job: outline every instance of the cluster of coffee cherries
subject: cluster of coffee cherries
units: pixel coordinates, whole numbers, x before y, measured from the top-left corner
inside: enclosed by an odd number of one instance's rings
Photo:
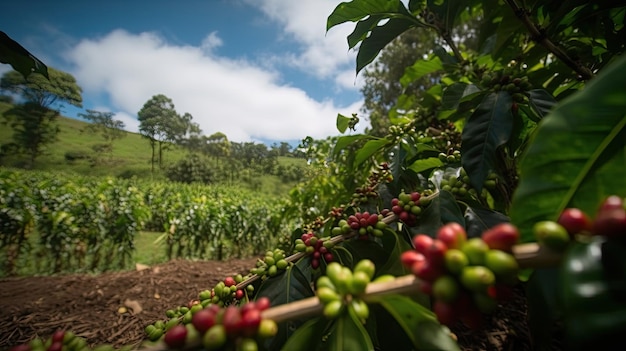
[[[326,318],[331,319],[336,318],[344,312],[346,308],[351,309],[358,318],[364,323],[369,315],[369,309],[367,305],[360,297],[364,292],[374,276],[375,270],[375,264],[369,260],[365,259],[358,262],[353,270],[336,262],[329,263],[326,269],[326,275],[319,278],[316,283],[316,294],[321,303],[324,305],[323,313]]]
[[[189,346],[201,346],[207,350],[223,350],[230,349],[240,351],[249,351],[258,350],[258,342],[275,335],[278,328],[276,323],[272,320],[262,318],[262,312],[271,306],[268,298],[263,297],[255,301],[251,301],[240,306],[231,305],[226,307],[220,307],[216,305],[210,305],[195,312],[189,322],[175,325],[166,330],[161,342],[171,349],[182,349]]]
[[[61,330],[57,330],[48,339],[40,338],[36,338],[28,343],[17,345],[11,348],[10,351],[86,351],[90,350],[99,351],[113,351],[114,349],[112,345],[99,345],[92,349],[87,344],[85,339],[75,335],[73,332]],[[126,351],[132,349],[128,346],[119,351]]]
[[[353,215],[350,215],[347,220],[347,224],[351,230],[356,231],[361,238],[366,237],[371,234],[376,237],[380,237],[383,235],[383,231],[386,227],[386,224],[380,220],[380,216],[375,213],[371,214],[367,211],[362,213],[358,212]]]
[[[517,283],[518,265],[512,253],[512,246],[518,242],[520,234],[516,227],[508,223],[499,224],[485,231],[481,237],[468,239],[465,229],[459,223],[451,222],[439,228],[434,238],[424,234],[418,234],[413,239],[414,250],[404,252],[401,257],[402,263],[420,279],[420,289],[434,298],[432,308],[440,323],[451,326],[460,320],[467,326],[474,329],[482,325],[483,313],[491,313],[496,307],[498,302],[510,298],[513,284]]]
[[[314,269],[318,269],[322,261],[329,263],[334,261],[334,257],[331,251],[335,244],[327,238],[320,238],[313,232],[308,232],[301,235],[303,236],[295,240],[295,250],[298,252],[302,252],[311,255],[311,267]]]
[[[290,265],[286,259],[285,251],[281,249],[277,248],[277,249],[267,251],[263,259],[258,259],[256,263],[256,267],[252,268],[250,272],[259,276],[263,279],[270,277],[274,277],[286,269]]]
[[[398,218],[402,222],[409,226],[414,226],[417,224],[417,220],[422,211],[420,204],[420,200],[421,196],[419,192],[413,192],[409,194],[402,192],[396,198],[392,199],[391,204],[391,210]]]
[[[518,103],[526,101],[524,93],[532,88],[532,86],[527,77],[523,75],[517,77],[511,68],[506,69],[492,72],[489,74],[485,74],[482,76],[481,85],[486,88],[491,89],[496,92],[501,91],[506,91],[512,95],[514,101]]]
[[[199,293],[199,300],[202,306],[205,307],[209,304],[215,304],[221,307],[233,303],[237,303],[243,299],[247,298],[253,294],[254,290],[254,285],[247,285],[245,290],[236,286],[247,278],[239,274],[235,275],[226,277],[223,281],[218,282],[215,287],[209,290],[204,290]]]
[[[470,183],[470,180],[464,168],[460,168],[458,175],[454,174],[444,177],[440,182],[440,188],[451,193],[460,199],[469,196],[476,198],[486,198],[488,190],[492,190],[496,188],[498,178],[497,174],[493,172],[489,172],[483,184],[483,188],[480,194],[474,189]]]
[[[456,163],[461,161],[461,152],[458,150],[451,150],[447,153],[441,152],[438,156],[439,160],[443,162],[444,163]]]
[[[533,227],[533,232],[538,243],[554,251],[563,251],[573,239],[580,235],[585,236],[593,235],[605,237],[611,240],[622,240],[626,238],[626,210],[624,207],[624,199],[616,195],[612,195],[603,200],[598,209],[593,219],[583,211],[577,208],[567,208],[561,212],[557,221],[546,220],[535,223]]]

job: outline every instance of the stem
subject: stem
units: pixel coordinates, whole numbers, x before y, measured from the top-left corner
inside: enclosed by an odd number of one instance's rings
[[[317,316],[322,314],[324,306],[316,296],[307,298],[269,308],[261,313],[262,319],[270,319],[278,323]],[[371,304],[379,301],[386,296],[395,294],[410,295],[417,294],[420,290],[421,280],[413,275],[407,275],[398,277],[392,281],[378,282],[370,283],[367,287],[365,293],[358,297]],[[516,245],[513,249],[513,253],[521,268],[530,267],[545,267],[552,266],[560,261],[561,254],[550,251],[535,243]],[[144,347],[140,349],[148,351],[154,351],[169,350],[163,341],[158,344]],[[200,346],[200,341],[185,346],[185,350],[195,349]]]
[[[530,32],[532,39],[540,44],[569,67],[573,69],[583,80],[588,80],[594,77],[594,74],[586,67],[570,58],[562,49],[557,46],[548,38],[545,35],[530,19],[526,10],[520,7],[515,0],[504,0],[513,10],[516,15],[528,30]]]

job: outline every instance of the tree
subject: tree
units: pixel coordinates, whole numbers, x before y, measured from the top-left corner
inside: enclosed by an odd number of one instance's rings
[[[120,139],[126,136],[126,132],[124,130],[125,125],[123,121],[112,119],[116,115],[111,112],[102,112],[88,109],[87,114],[79,113],[79,116],[91,122],[91,123],[82,130],[94,134],[99,134],[104,140],[104,144],[96,144],[92,146],[93,150],[98,154],[103,153],[107,153],[111,154],[113,150],[113,140]]]
[[[4,116],[10,118],[10,124],[13,130],[13,138],[14,144],[21,150],[29,156],[29,167],[33,167],[36,158],[44,153],[44,147],[49,144],[55,142],[60,129],[56,123],[58,112],[41,106],[33,102],[27,102],[23,104],[16,105],[11,109],[5,112]],[[3,147],[8,147],[12,144],[4,144]]]
[[[27,79],[17,71],[10,71],[5,73],[0,80],[0,88],[20,96],[25,102],[6,112],[4,115],[14,119],[10,123],[14,130],[14,142],[29,155],[30,166],[32,166],[35,160],[43,151],[43,147],[56,139],[59,129],[56,125],[56,120],[59,114],[58,110],[51,107],[56,104],[60,107],[64,102],[78,107],[82,107],[82,90],[72,75],[52,68],[48,68],[49,79],[39,73],[28,74]]]
[[[221,158],[228,157],[231,153],[231,144],[225,134],[221,132],[217,132],[212,134],[204,139],[204,149],[207,154],[214,157],[217,160]]]
[[[147,101],[138,113],[138,118],[140,122],[139,128],[141,135],[149,140],[152,150],[151,164],[153,172],[155,162],[162,168],[163,150],[167,149],[168,145],[174,144],[183,145],[190,135],[199,134],[200,130],[198,124],[192,122],[193,117],[188,112],[181,116],[176,111],[173,101],[169,98],[162,94],[157,94]]]
[[[55,104],[61,104],[66,103],[78,107],[82,107],[82,89],[71,74],[51,68],[48,68],[49,79],[38,73],[31,74],[25,79],[18,71],[10,71],[5,73],[0,80],[0,88],[19,95],[26,101],[35,103],[42,107],[50,108]]]

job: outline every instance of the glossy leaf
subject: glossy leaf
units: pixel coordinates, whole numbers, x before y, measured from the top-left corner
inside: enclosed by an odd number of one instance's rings
[[[529,103],[532,108],[539,116],[541,118],[545,117],[556,104],[557,102],[552,95],[543,89],[534,89],[529,91]]]
[[[326,346],[322,341],[326,333],[330,323],[332,322],[323,317],[317,317],[306,322],[298,328],[281,348],[283,350],[315,351],[319,351],[324,350]]]
[[[351,34],[347,38],[349,49],[353,48],[360,42],[366,38],[369,33],[384,17],[383,15],[372,15],[367,18],[360,21],[356,24],[355,28]]]
[[[362,69],[373,61],[381,50],[390,42],[401,34],[415,25],[415,22],[405,18],[392,18],[383,25],[374,27],[367,38],[364,39],[360,45],[356,60],[356,73],[358,74]]]
[[[327,30],[339,24],[347,22],[356,22],[368,16],[380,14],[387,14],[398,13],[405,6],[398,0],[385,1],[369,0],[354,0],[349,2],[343,2],[338,5],[329,16],[327,20]]]
[[[394,295],[390,295],[382,298],[377,302],[391,314],[411,341],[413,346],[418,350],[459,350],[458,343],[452,338],[448,328],[439,324],[433,312],[406,296]]]
[[[439,194],[440,204],[440,211],[442,224],[443,223],[455,222],[465,226],[465,221],[463,213],[460,209],[456,200],[456,199],[452,193],[444,190],[440,190]]]
[[[444,110],[455,110],[459,108],[460,103],[467,99],[469,97],[473,96],[478,93],[481,93],[481,91],[476,85],[458,82],[453,84],[445,89],[442,98],[442,104],[441,108]]]
[[[412,163],[408,168],[412,170],[417,173],[421,173],[421,172],[435,168],[441,167],[444,165],[442,161],[437,157],[431,157],[427,158],[419,159]]]
[[[410,84],[427,75],[444,69],[440,58],[433,55],[429,59],[425,60],[419,60],[412,65],[406,68],[404,74],[400,80],[401,85],[406,88]]]
[[[499,212],[487,208],[476,206],[472,207],[468,206],[465,211],[464,215],[468,237],[480,237],[484,231],[500,223],[509,222],[509,218],[505,215]]]
[[[363,147],[357,151],[354,162],[355,167],[361,164],[368,158],[378,152],[390,143],[389,139],[382,138],[380,139],[375,139],[367,141]]]
[[[364,350],[373,351],[374,347],[368,333],[358,318],[354,313],[351,308],[347,308],[347,313],[344,313],[335,321],[333,330],[328,339],[328,344],[325,349],[333,351]]]
[[[562,281],[563,292],[562,296],[564,318],[568,341],[568,349],[575,350],[587,350],[593,347],[612,344],[623,341],[623,332],[626,328],[626,300],[624,286],[626,279],[626,247],[620,243],[608,241],[601,237],[597,237],[589,244],[577,243],[570,249],[564,258]]]
[[[408,242],[399,238],[395,231],[386,230],[382,238],[383,246],[387,252],[385,256],[385,260],[384,264],[376,264],[376,275],[383,274],[391,274],[396,276],[400,276],[408,273],[408,272],[401,262],[400,257],[403,252],[410,250],[413,248]]]
[[[577,207],[588,213],[595,213],[597,207],[606,196],[613,194],[626,195],[626,177],[616,176],[624,173],[626,129],[626,117],[623,113],[626,109],[626,87],[623,83],[626,78],[626,57],[623,57],[589,83],[585,89],[571,96],[558,105],[539,125],[520,164],[520,183],[514,195],[511,210],[512,222],[522,229],[522,240],[532,242],[533,236],[530,229],[535,222],[547,219],[556,220],[565,207]]]
[[[483,184],[490,170],[496,170],[497,149],[509,140],[513,127],[513,118],[511,110],[512,99],[509,93],[501,91],[487,95],[470,117],[463,130],[461,152],[463,166],[466,170],[471,184],[479,193],[482,189]]]
[[[347,147],[362,140],[368,140],[374,137],[360,134],[356,135],[347,135],[339,137],[333,148],[333,155],[337,155],[343,150]]]
[[[273,306],[285,304],[314,296],[316,296],[310,285],[311,277],[311,268],[309,260],[300,260],[284,272],[277,276],[268,279],[263,282],[259,288],[255,298],[264,296],[269,298]],[[279,325],[278,335],[266,341],[268,348],[272,349],[276,349],[287,340],[302,321],[289,321]]]
[[[17,71],[20,72],[25,79],[33,72],[39,73],[48,78],[48,72],[47,67],[43,62],[33,55],[26,49],[17,42],[11,38],[4,32],[0,31],[0,63],[9,64]]]

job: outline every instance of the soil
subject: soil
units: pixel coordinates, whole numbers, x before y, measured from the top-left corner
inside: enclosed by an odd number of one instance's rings
[[[256,258],[223,261],[190,261],[178,260],[138,270],[91,275],[70,275],[46,277],[25,277],[0,279],[0,346],[0,351],[39,338],[47,339],[57,330],[70,330],[79,336],[85,338],[91,347],[103,344],[110,344],[118,348],[122,346],[138,347],[145,338],[144,327],[158,320],[166,319],[164,311],[183,305],[196,298],[200,291],[211,288],[226,276],[248,272],[254,265]],[[526,319],[526,300],[519,290],[510,302],[499,307],[479,331],[471,331],[461,325],[453,329],[463,350],[531,350]],[[120,307],[126,308],[127,312],[121,314]]]

